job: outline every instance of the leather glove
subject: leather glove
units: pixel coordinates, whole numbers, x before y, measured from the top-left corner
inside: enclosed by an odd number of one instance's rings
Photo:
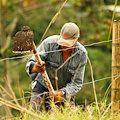
[[[38,62],[37,61],[31,70],[31,72],[44,72],[45,70],[45,63],[46,62],[42,61],[42,65]]]
[[[55,102],[55,103],[63,101],[64,97],[63,99],[63,92],[61,91],[54,91],[54,93],[50,94],[51,99],[52,97],[53,102]]]

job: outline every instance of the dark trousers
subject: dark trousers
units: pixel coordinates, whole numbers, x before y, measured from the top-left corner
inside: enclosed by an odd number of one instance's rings
[[[50,109],[50,100],[51,100],[49,96],[48,89],[47,89],[37,81],[33,81],[36,82],[35,86],[33,87],[31,96],[30,105],[32,110],[37,112],[38,111],[42,111],[43,109],[47,111],[48,110]],[[75,106],[74,100],[74,96],[72,96],[69,100],[70,106]],[[58,102],[56,105],[60,107],[61,105],[64,106],[64,102]]]
[[[47,89],[43,86],[37,81],[33,81],[35,82],[36,82],[36,83],[32,89],[31,100],[30,101],[30,105],[32,110],[37,112],[38,111],[42,111],[43,109],[48,110],[50,106],[49,104],[50,100],[48,92],[48,89]]]

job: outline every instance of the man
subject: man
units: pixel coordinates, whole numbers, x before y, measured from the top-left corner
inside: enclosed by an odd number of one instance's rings
[[[45,65],[40,65],[36,60],[34,56],[27,62],[26,66],[26,70],[29,75],[34,81],[32,84],[31,107],[36,111],[37,110],[42,110],[41,104],[48,100],[46,95],[40,95],[43,93],[48,91],[47,87],[41,73],[42,72],[46,69],[48,75],[55,91],[52,95],[54,98],[54,102],[59,101],[60,97],[64,97],[67,101],[68,99],[70,103],[74,105],[74,97],[76,93],[80,90],[83,82],[85,67],[87,60],[87,52],[85,48],[78,42],[77,41],[79,37],[79,29],[77,25],[73,23],[68,23],[64,24],[61,30],[60,35],[57,35],[51,36],[47,38],[41,43],[37,49],[38,52],[44,64],[45,61]],[[57,76],[58,78],[57,83],[56,85],[55,74],[55,70],[59,67],[60,67],[57,72]],[[61,68],[60,66],[64,63],[65,63]]]

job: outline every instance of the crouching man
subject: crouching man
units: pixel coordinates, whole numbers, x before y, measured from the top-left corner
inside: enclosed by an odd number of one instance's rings
[[[38,46],[37,50],[43,62],[43,66],[38,63],[33,55],[27,63],[26,66],[26,70],[29,75],[32,79],[33,80],[32,87],[31,101],[30,102],[32,108],[36,111],[42,111],[42,107],[43,103],[45,105],[45,109],[48,109],[49,103],[49,95],[51,94],[44,94],[45,92],[49,92],[46,85],[42,75],[41,73],[46,69],[48,75],[55,91],[52,95],[54,99],[54,102],[58,101],[61,97],[65,98],[72,105],[74,105],[75,95],[81,88],[83,81],[84,76],[85,66],[87,62],[87,52],[83,45],[81,45],[78,41],[79,36],[80,34],[78,26],[74,23],[68,23],[64,24],[61,30],[60,35],[57,35],[51,36],[47,38]],[[57,76],[58,78],[57,83],[56,85],[55,75],[55,71],[55,70],[60,67],[60,68],[57,72]],[[64,63],[65,63],[61,68],[60,66]]]

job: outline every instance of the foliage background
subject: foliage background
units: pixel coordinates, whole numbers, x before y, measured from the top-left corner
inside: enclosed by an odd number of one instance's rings
[[[7,86],[5,82],[5,78],[11,84],[14,91],[17,97],[18,98],[23,97],[29,97],[25,100],[29,102],[30,91],[31,91],[30,87],[31,79],[27,74],[25,70],[25,66],[27,61],[29,57],[18,59],[11,59],[3,60],[1,59],[24,56],[19,54],[12,54],[13,41],[14,43],[13,38],[16,32],[20,30],[25,25],[29,26],[34,33],[34,39],[36,46],[38,46],[43,34],[51,20],[64,2],[64,0],[17,0],[19,1],[11,0],[1,0],[0,3],[0,84],[4,86],[5,89],[7,89]],[[112,21],[113,11],[108,9],[107,10],[108,5],[113,5],[113,9],[114,7],[115,1],[111,0],[68,0],[61,12],[54,22],[50,27],[47,33],[44,38],[48,37],[48,36],[61,33],[59,32],[63,24],[67,22],[75,22],[79,27],[81,31],[80,36],[79,42],[85,45],[102,41],[112,40],[111,33],[109,38],[109,33],[112,28],[110,28]],[[92,64],[94,75],[94,79],[96,80],[112,76],[111,75],[111,42],[107,42],[102,44],[86,47],[90,59]],[[83,85],[82,89],[77,93],[76,98],[76,104],[84,105],[94,102],[94,98],[92,84]],[[99,101],[103,100],[103,98],[108,87],[110,84],[111,80],[110,78],[102,81],[96,82],[96,90]],[[91,81],[90,67],[88,63],[86,66],[86,70],[85,74],[84,83]],[[1,116],[7,114],[4,107],[0,106],[0,110]],[[120,20],[120,12],[115,12],[114,20]],[[1,95],[7,99],[11,99],[5,94],[1,92],[0,91]],[[110,103],[110,89],[109,89],[107,98]],[[11,110],[15,116],[20,113],[14,110]],[[115,0],[117,1],[117,7],[120,5],[120,1]],[[104,5],[105,7],[106,9],[104,9]]]

